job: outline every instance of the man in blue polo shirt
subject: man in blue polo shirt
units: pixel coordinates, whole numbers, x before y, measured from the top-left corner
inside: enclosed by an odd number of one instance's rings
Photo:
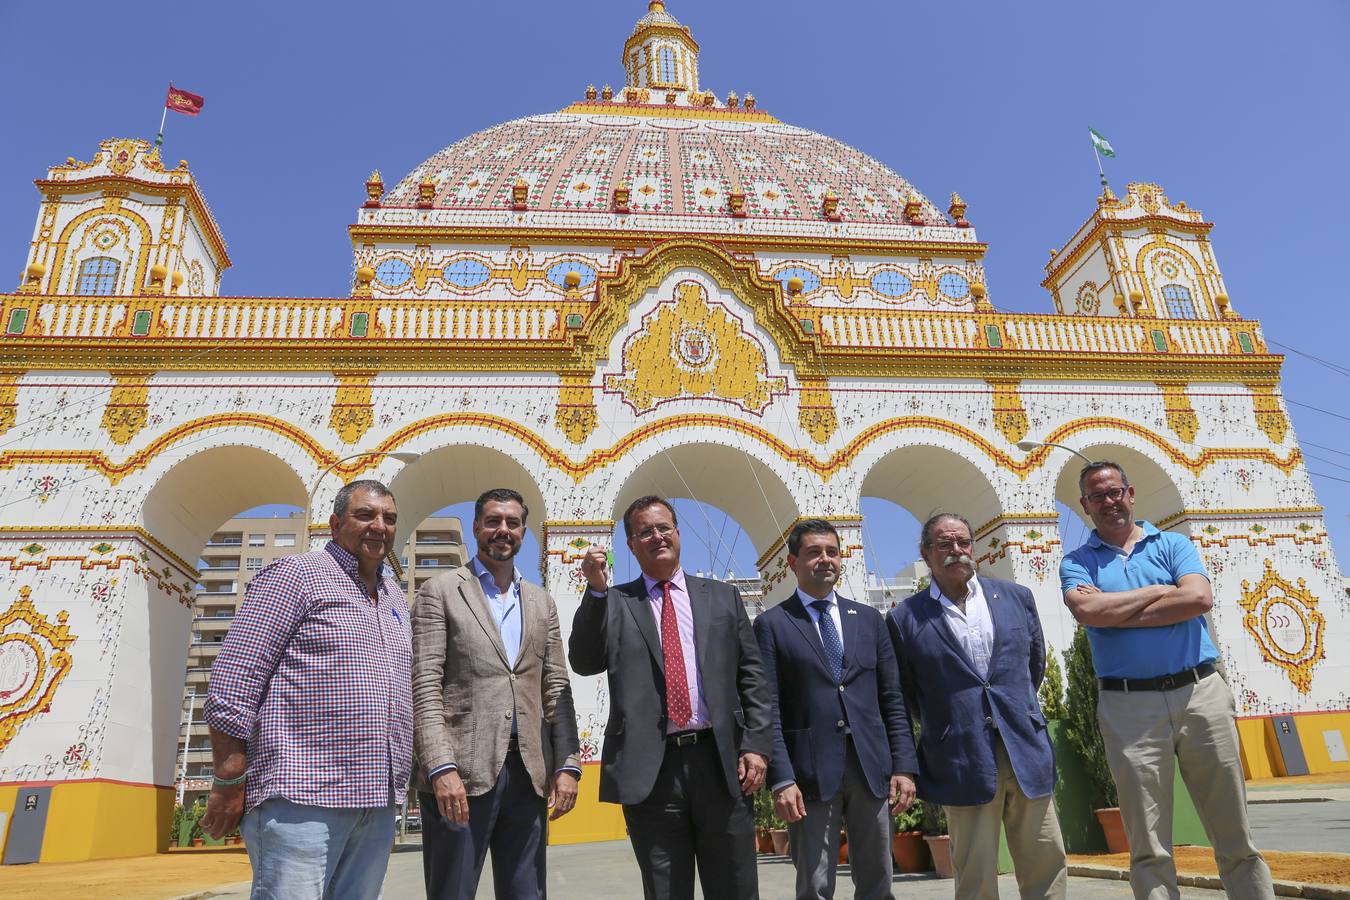
[[[1190,539],[1133,519],[1135,492],[1122,468],[1114,462],[1093,462],[1080,474],[1080,503],[1096,527],[1084,545],[1066,556],[1059,569],[1066,606],[1087,630],[1100,687],[1097,716],[1131,849],[1131,882],[1135,898],[1175,898],[1179,897],[1172,847],[1174,765],[1180,764],[1181,774],[1213,846],[1220,876],[1229,898],[1274,898],[1270,870],[1250,837],[1233,697],[1214,667],[1219,654],[1209,634],[1205,615],[1213,604],[1209,579]]]

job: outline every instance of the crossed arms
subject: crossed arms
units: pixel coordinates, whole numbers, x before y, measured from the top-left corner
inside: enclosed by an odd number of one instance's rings
[[[1209,612],[1213,603],[1211,584],[1205,576],[1191,573],[1180,576],[1175,584],[1156,584],[1121,592],[1105,592],[1090,583],[1082,583],[1064,593],[1064,600],[1075,619],[1082,625],[1098,627],[1151,627],[1164,626],[1186,621]]]

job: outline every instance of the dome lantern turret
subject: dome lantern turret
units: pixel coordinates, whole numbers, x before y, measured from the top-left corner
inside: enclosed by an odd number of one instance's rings
[[[633,33],[624,44],[622,61],[627,72],[627,87],[648,88],[695,92],[699,91],[698,68],[699,47],[687,28],[666,11],[664,0],[650,0],[647,13],[636,23]]]

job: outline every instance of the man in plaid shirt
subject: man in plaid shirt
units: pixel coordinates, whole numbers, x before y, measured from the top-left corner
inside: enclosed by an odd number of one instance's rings
[[[392,493],[380,482],[365,480],[349,483],[338,493],[330,521],[332,540],[324,549],[278,560],[255,575],[212,669],[204,717],[211,730],[215,779],[201,827],[215,838],[241,827],[253,869],[253,898],[307,900],[379,897],[394,836],[395,805],[404,801],[411,768],[412,729],[410,616],[405,596],[383,560],[394,539],[397,511]]]

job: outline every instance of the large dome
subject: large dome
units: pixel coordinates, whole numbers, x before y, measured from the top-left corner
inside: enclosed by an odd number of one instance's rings
[[[924,225],[948,225],[948,219],[904,178],[875,159],[834,139],[782,122],[758,110],[731,107],[708,96],[699,104],[645,102],[648,90],[625,89],[634,100],[588,100],[559,112],[521,118],[480,131],[437,152],[401,180],[383,200],[384,207],[415,206],[423,183],[435,184],[433,207],[447,209],[510,209],[515,184],[528,184],[528,209],[599,213],[612,210],[614,188],[627,185],[633,212],[679,217],[726,214],[733,192],[744,192],[744,214],[755,219],[821,221],[824,198],[831,191],[838,199],[837,213],[843,220],[898,225],[917,224],[904,215],[907,202],[919,202],[919,218]]]

